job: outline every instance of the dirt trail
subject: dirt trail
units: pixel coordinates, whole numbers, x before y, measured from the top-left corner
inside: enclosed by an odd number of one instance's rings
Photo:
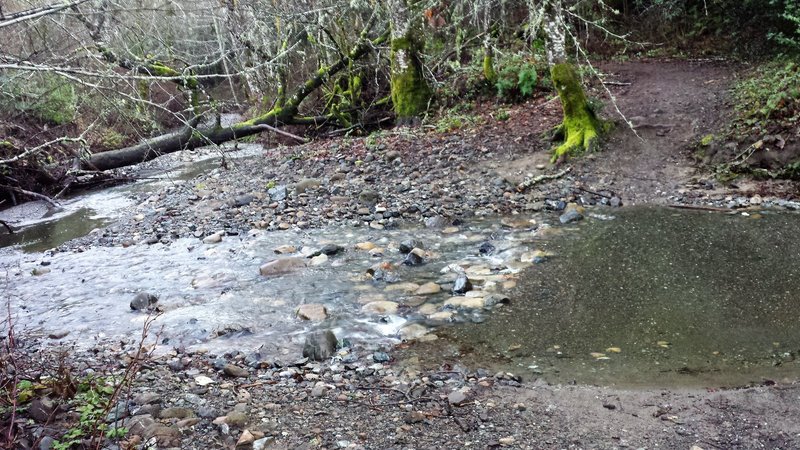
[[[603,141],[601,151],[568,162],[574,169],[573,175],[592,190],[608,190],[620,196],[626,204],[667,203],[669,195],[679,195],[696,187],[696,181],[703,176],[691,155],[691,148],[707,135],[718,133],[726,124],[732,110],[728,93],[736,74],[736,67],[730,63],[711,61],[639,61],[633,62],[600,64],[598,68],[605,76],[606,87],[614,96],[617,106],[631,124],[633,129],[624,123],[613,104],[608,100],[605,88],[595,85],[591,94],[604,99],[605,106],[602,114],[615,122],[616,127]],[[550,157],[545,150],[518,158],[505,164],[505,169],[511,171],[535,171],[534,166],[546,163]]]
[[[600,177],[604,175],[610,177],[609,182],[621,187],[624,196],[635,203],[656,200],[657,191],[672,191],[684,187],[696,172],[689,150],[706,135],[715,133],[723,127],[730,115],[728,92],[734,75],[731,66],[719,63],[701,62],[653,62],[605,64],[601,66],[609,81],[628,85],[609,85],[610,90],[616,97],[620,109],[632,125],[635,132],[621,123],[619,130],[611,135],[605,145],[606,153],[593,161],[591,170]],[[609,104],[606,113],[613,114],[613,108]]]

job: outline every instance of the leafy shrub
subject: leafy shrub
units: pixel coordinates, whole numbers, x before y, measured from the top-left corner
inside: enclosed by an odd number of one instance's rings
[[[495,84],[498,96],[508,100],[515,100],[531,96],[535,91],[537,87],[538,77],[537,68],[535,64],[519,55],[515,55],[505,60],[500,61],[500,66],[497,72],[497,80]]]
[[[797,115],[800,111],[800,68],[794,61],[785,64],[775,63],[765,65],[758,76],[740,82],[735,88],[735,95],[738,101],[737,108],[744,123],[749,126],[763,125],[767,122],[774,119],[797,119]]]
[[[58,76],[53,74],[45,73],[36,73],[26,77],[0,77],[0,85],[2,89],[0,100],[0,108],[7,111],[21,113],[55,125],[62,125],[70,122],[74,119],[77,107],[77,97],[74,87]]]
[[[800,4],[795,0],[771,0],[770,3],[777,6],[782,9],[781,18],[785,19],[791,27],[791,31],[772,31],[768,33],[768,37],[781,44],[786,46],[795,51],[800,51]]]

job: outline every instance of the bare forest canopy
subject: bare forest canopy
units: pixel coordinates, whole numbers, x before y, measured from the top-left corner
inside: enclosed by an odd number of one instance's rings
[[[556,152],[564,156],[591,147],[602,128],[587,106],[572,64],[587,64],[594,55],[642,55],[699,52],[796,51],[800,46],[800,7],[792,0],[616,0],[594,1],[546,0],[252,0],[71,0],[6,0],[0,4],[0,190],[7,201],[33,192],[59,193],[88,173],[127,166],[175,151],[220,143],[263,133],[276,133],[291,141],[303,141],[305,136],[356,134],[395,124],[418,125],[434,110],[466,96],[496,95],[499,101],[516,101],[539,89],[569,85],[570,92],[560,92],[565,111],[564,142]],[[227,113],[238,113],[242,119],[230,123],[223,119]],[[748,39],[730,39],[737,34]]]

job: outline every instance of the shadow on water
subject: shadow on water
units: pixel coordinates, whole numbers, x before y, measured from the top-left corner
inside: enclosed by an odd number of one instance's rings
[[[26,252],[41,252],[58,246],[72,239],[86,235],[94,229],[108,224],[108,219],[98,218],[94,210],[87,208],[81,208],[65,215],[49,220],[36,223],[15,231],[13,234],[4,233],[0,235],[0,247],[14,246],[18,245],[20,249]]]
[[[682,212],[660,208],[635,208],[621,210],[616,221],[583,223],[580,232],[558,238],[549,244],[559,256],[522,274],[512,304],[491,315],[485,323],[454,326],[439,331],[440,340],[410,350],[424,362],[434,363],[450,357],[483,367],[509,371],[527,378],[542,377],[550,382],[565,383],[573,382],[633,386],[730,386],[800,375],[800,365],[795,359],[800,351],[800,271],[797,260],[800,249],[800,215],[765,211],[745,216],[702,212]]]

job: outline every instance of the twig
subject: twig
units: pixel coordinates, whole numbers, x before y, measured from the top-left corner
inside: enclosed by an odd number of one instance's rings
[[[0,184],[0,188],[3,188],[18,192],[19,193],[25,195],[42,200],[48,203],[57,208],[61,208],[61,205],[57,202],[49,197],[45,195],[30,191],[17,187],[6,185]]]
[[[603,81],[601,82],[605,85],[618,86],[629,86],[633,83],[627,82],[621,82],[607,81]]]
[[[707,206],[697,205],[670,204],[669,207],[679,209],[697,210],[704,211],[722,212],[729,213],[734,211],[728,208],[723,208]]]
[[[590,190],[584,188],[578,187],[577,189],[584,192],[591,194],[609,199],[613,198],[612,197],[612,196],[605,195],[601,193]]]
[[[310,142],[304,138],[269,125],[265,124],[261,124],[254,127],[256,128],[265,129],[276,133],[299,141],[305,143]]]
[[[571,171],[572,167],[567,167],[567,168],[557,173],[553,174],[545,174],[537,176],[529,180],[525,181],[521,183],[517,186],[517,191],[521,192],[541,182],[556,179],[562,177]]]

